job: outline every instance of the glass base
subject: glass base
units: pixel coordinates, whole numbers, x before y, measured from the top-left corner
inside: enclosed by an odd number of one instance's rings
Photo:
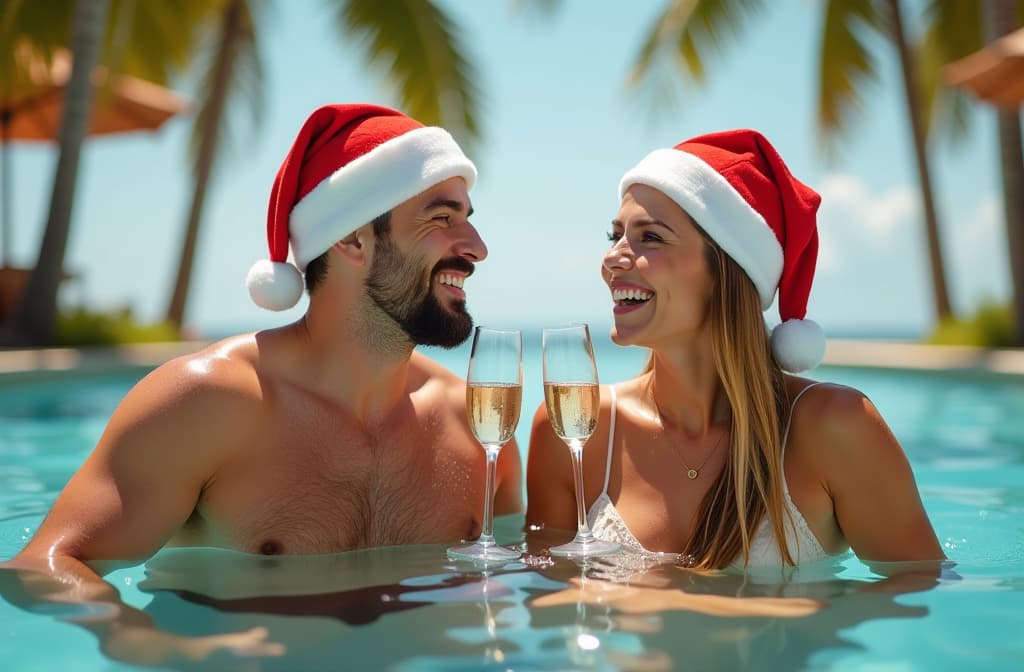
[[[620,545],[615,543],[592,538],[585,540],[581,540],[578,538],[570,542],[549,548],[550,554],[554,556],[567,557],[589,557],[617,553],[620,549]]]
[[[466,546],[448,548],[447,557],[452,560],[469,561],[479,565],[498,565],[517,560],[521,557],[522,553],[503,547],[495,543],[486,544],[477,542]]]

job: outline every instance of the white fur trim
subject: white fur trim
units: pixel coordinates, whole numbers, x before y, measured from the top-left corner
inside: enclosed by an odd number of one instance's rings
[[[771,346],[776,360],[783,370],[793,373],[797,373],[814,368],[823,360],[826,347],[825,335],[820,325],[811,320],[790,319],[780,324],[773,329],[771,337]]]
[[[658,189],[680,205],[750,277],[758,291],[764,310],[771,306],[781,275],[784,261],[783,250],[774,233],[757,210],[750,206],[722,175],[697,156],[677,149],[659,149],[652,152],[624,175],[620,183],[620,198],[630,185],[639,183]]]
[[[315,187],[291,211],[289,224],[290,240],[294,258],[300,269],[326,251],[336,242],[394,207],[450,177],[462,176],[466,181],[468,190],[474,186],[477,170],[447,131],[436,127],[423,127],[405,133],[383,143],[339,169]]]
[[[249,293],[253,301],[259,306],[269,310],[280,311],[288,309],[296,305],[301,297],[304,286],[303,278],[296,267],[289,263],[281,263],[265,259],[255,262],[248,272],[246,282]]]

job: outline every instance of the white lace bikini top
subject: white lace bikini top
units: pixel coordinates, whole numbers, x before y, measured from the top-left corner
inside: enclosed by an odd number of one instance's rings
[[[619,514],[607,493],[609,481],[616,416],[616,396],[614,386],[610,386],[612,402],[605,477],[602,491],[588,511],[588,522],[594,535],[598,538],[619,543],[625,550],[647,556],[663,557],[667,554],[650,551],[640,544]],[[788,547],[795,562],[799,565],[813,562],[831,557],[823,548],[810,529],[805,519],[792,500],[785,478],[783,478],[783,504],[789,515],[784,515],[784,526]],[[767,515],[762,520],[751,540],[748,568],[781,567],[785,564]],[[792,402],[782,443],[783,458],[795,404],[804,393],[820,383],[813,383],[800,391]],[[733,565],[743,567],[742,559],[738,559]]]

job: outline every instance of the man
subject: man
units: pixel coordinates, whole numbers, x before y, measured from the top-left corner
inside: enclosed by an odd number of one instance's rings
[[[67,485],[33,539],[11,564],[22,569],[42,564],[81,576],[100,590],[98,575],[119,561],[141,562],[165,545],[215,546],[271,555],[328,553],[381,545],[454,541],[479,535],[483,510],[485,454],[467,427],[464,381],[412,349],[418,344],[452,347],[468,338],[473,323],[465,307],[464,283],[488,251],[469,219],[476,169],[445,130],[425,126],[389,108],[366,105],[330,105],[314,111],[301,130],[274,181],[268,215],[269,260],[257,262],[247,277],[250,294],[258,305],[279,311],[295,305],[302,293],[302,268],[310,298],[307,313],[293,325],[223,340],[193,355],[168,362],[144,378],[123,400],[90,457]],[[499,459],[494,510],[499,514],[522,510],[519,455],[514,443]],[[287,262],[290,249],[297,268]]]

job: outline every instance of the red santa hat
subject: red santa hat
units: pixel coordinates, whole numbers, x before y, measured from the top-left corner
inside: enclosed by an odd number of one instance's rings
[[[369,104],[335,104],[316,109],[305,122],[277,173],[271,192],[267,222],[269,258],[255,263],[247,275],[247,286],[254,303],[269,310],[285,310],[296,305],[304,288],[300,271],[338,241],[394,207],[445,180],[456,176],[463,177],[471,190],[476,178],[476,168],[446,130],[426,126],[394,109]],[[290,246],[293,264],[288,262]]]
[[[784,370],[797,373],[819,365],[825,353],[825,337],[820,325],[804,318],[816,263],[818,244],[816,216],[821,196],[793,176],[769,141],[757,131],[742,129],[701,135],[669,149],[656,149],[625,174],[620,183],[620,197],[633,184],[643,184],[657,189],[673,199],[747,274],[759,292],[763,309],[769,308],[777,290],[781,323],[772,331],[771,344],[775,359]]]

